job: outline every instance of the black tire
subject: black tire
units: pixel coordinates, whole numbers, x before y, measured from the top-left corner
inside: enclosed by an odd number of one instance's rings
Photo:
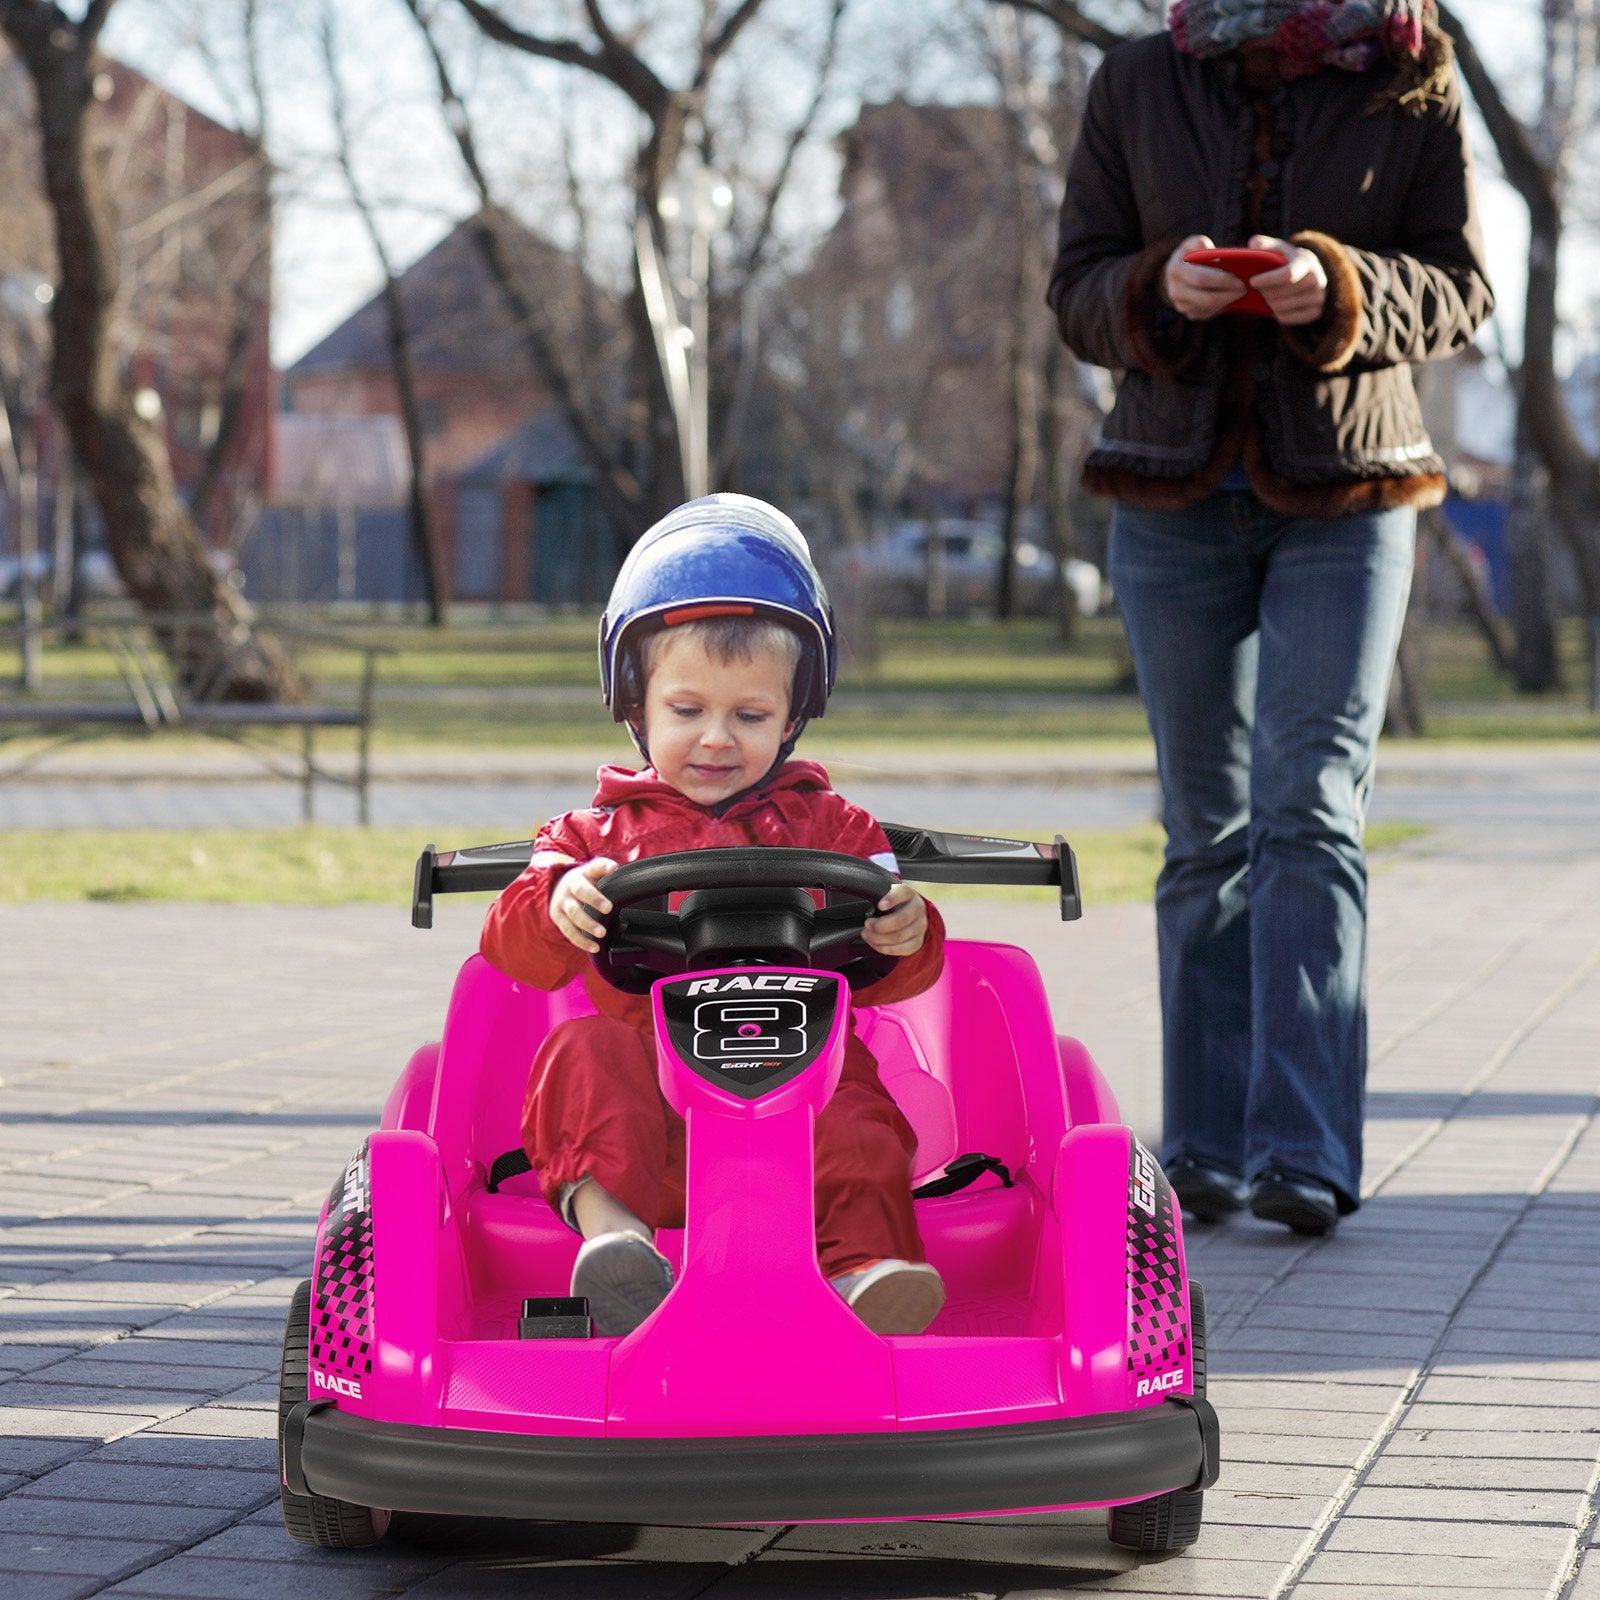
[[[1148,1499],[1107,1508],[1107,1534],[1113,1544],[1143,1554],[1170,1553],[1196,1544],[1202,1528],[1204,1491],[1200,1490],[1175,1490]],[[1204,1293],[1199,1283],[1191,1280],[1189,1286],[1190,1297],[1193,1394],[1203,1397],[1206,1391],[1206,1338]]]
[[[387,1531],[391,1516],[390,1510],[369,1508],[326,1496],[293,1494],[282,1482],[282,1429],[288,1411],[307,1396],[309,1321],[312,1282],[306,1279],[297,1287],[292,1298],[283,1341],[278,1414],[279,1437],[280,1501],[285,1529],[293,1540],[327,1549],[367,1548],[379,1542]]]

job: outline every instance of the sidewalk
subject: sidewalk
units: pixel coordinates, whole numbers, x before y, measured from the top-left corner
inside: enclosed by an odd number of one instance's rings
[[[1149,745],[1087,745],[1035,751],[934,748],[888,760],[856,745],[835,756],[819,729],[812,753],[824,760],[840,789],[878,815],[901,822],[979,832],[1003,831],[1045,837],[1148,820],[1158,807],[1154,760]],[[1584,742],[1455,746],[1389,741],[1380,748],[1373,821],[1417,821],[1432,828],[1427,850],[1486,860],[1545,859],[1588,852],[1600,838],[1600,748]],[[22,779],[0,783],[0,833],[13,828],[292,827],[300,820],[298,786],[267,777],[244,755],[133,744],[124,749],[63,753]],[[543,817],[590,801],[596,767],[623,754],[618,749],[510,750],[389,753],[376,759],[371,804],[375,824],[415,827],[442,843],[526,836]],[[353,792],[319,784],[315,812],[320,820],[347,826],[356,820]]]
[[[1600,846],[1552,860],[1391,859],[1374,874],[1368,1202],[1327,1241],[1303,1241],[1251,1220],[1189,1234],[1190,1264],[1211,1305],[1211,1393],[1223,1423],[1224,1468],[1195,1551],[1139,1567],[1105,1543],[1101,1516],[762,1529],[579,1528],[402,1517],[375,1551],[334,1556],[291,1545],[277,1523],[273,1383],[285,1302],[307,1266],[317,1207],[414,1043],[437,1034],[452,970],[475,942],[477,908],[443,901],[433,933],[412,932],[402,910],[44,905],[5,909],[0,974],[7,1024],[0,1047],[0,1401],[0,1593],[8,1600],[74,1600],[80,1596],[454,1600],[692,1600],[1161,1595],[1313,1600],[1600,1600],[1596,1521],[1600,1424]],[[1023,942],[1040,958],[1060,1025],[1090,1043],[1140,1134],[1153,1138],[1158,1089],[1152,924],[1148,907],[1106,907],[1065,928],[1041,905],[950,902],[953,933]]]

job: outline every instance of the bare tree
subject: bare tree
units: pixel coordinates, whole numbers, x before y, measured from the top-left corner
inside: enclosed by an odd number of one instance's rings
[[[995,5],[990,12],[995,69],[1010,120],[1011,168],[1019,228],[1009,350],[1009,377],[1013,445],[1004,519],[997,613],[1003,620],[1012,614],[1015,570],[1013,559],[1021,513],[1043,495],[1043,518],[1052,554],[1058,633],[1067,642],[1075,632],[1076,606],[1066,584],[1065,563],[1074,555],[1065,470],[1070,432],[1083,444],[1082,384],[1070,382],[1078,376],[1076,361],[1061,343],[1042,307],[1052,231],[1062,198],[1060,134],[1077,125],[1086,81],[1082,69],[1083,42],[1061,33],[1061,67],[1052,93],[1035,58],[1039,47],[1029,36],[1021,6]]]
[[[229,104],[235,126],[253,146],[250,170],[224,173],[212,198],[245,210],[244,225],[228,227],[211,249],[208,273],[223,293],[216,296],[228,312],[227,346],[220,368],[214,426],[189,504],[202,527],[225,530],[230,546],[237,549],[254,518],[254,495],[226,494],[229,463],[239,445],[248,412],[247,395],[254,363],[265,358],[271,307],[273,208],[268,99],[263,80],[260,0],[239,0],[238,7],[197,9],[186,18],[170,12],[167,24],[174,36],[192,44]],[[219,19],[236,29],[242,49],[243,93],[235,93],[205,26]],[[197,213],[204,221],[205,205]]]
[[[201,613],[215,618],[217,632],[209,638],[195,628],[160,634],[177,671],[187,680],[228,653],[222,645],[248,631],[249,609],[208,563],[197,527],[176,488],[163,438],[138,412],[117,363],[113,324],[120,281],[113,212],[92,134],[99,37],[115,0],[91,0],[78,20],[48,0],[0,0],[0,25],[26,65],[35,93],[45,190],[53,218],[58,280],[52,306],[53,343],[49,394],[95,494],[120,576],[136,602],[147,611]],[[292,697],[302,689],[287,658],[259,635],[231,653],[235,664],[223,693],[227,698],[268,700]]]
[[[1517,589],[1517,679],[1519,688],[1535,691],[1555,687],[1560,679],[1548,603],[1548,583],[1539,535],[1541,518],[1530,466],[1534,455],[1547,471],[1555,520],[1574,555],[1590,616],[1600,615],[1600,460],[1586,450],[1575,428],[1555,371],[1559,254],[1568,195],[1568,169],[1578,134],[1592,108],[1597,24],[1594,0],[1543,0],[1544,68],[1539,122],[1531,128],[1514,114],[1461,20],[1448,7],[1440,6],[1441,22],[1454,41],[1459,66],[1493,140],[1505,176],[1529,209],[1530,233],[1522,363],[1518,383],[1518,452],[1512,528]]]
[[[413,543],[424,578],[430,621],[437,628],[446,623],[448,579],[425,487],[423,422],[414,371],[411,330],[398,276],[378,222],[376,207],[358,174],[345,87],[338,54],[333,5],[325,0],[321,21],[321,45],[327,73],[335,131],[337,164],[383,274],[382,293],[387,321],[389,347],[407,450],[410,520]]]
[[[673,257],[662,205],[663,194],[686,153],[709,168],[723,149],[736,161],[743,155],[737,129],[719,130],[713,82],[766,0],[738,0],[723,15],[708,3],[678,81],[644,57],[648,15],[624,30],[608,14],[601,0],[583,0],[586,37],[537,33],[516,24],[485,0],[457,0],[482,37],[521,56],[566,67],[623,94],[639,116],[641,130],[631,169],[635,248],[626,308],[630,373],[621,425],[597,412],[560,329],[552,325],[514,273],[497,239],[511,208],[491,183],[446,44],[439,11],[418,0],[405,0],[423,35],[435,69],[445,115],[479,198],[484,260],[521,321],[535,363],[568,418],[613,524],[630,539],[682,496],[685,484],[680,419],[683,383],[681,346],[661,337],[661,265]],[[734,436],[748,402],[755,321],[742,311],[744,291],[758,281],[772,246],[778,198],[823,102],[847,0],[831,0],[814,93],[783,141],[774,172],[764,180],[743,168],[744,187],[755,191],[751,225],[729,254],[730,269],[717,284],[699,284],[711,300],[712,350],[733,350],[746,377],[711,381],[731,418],[711,459],[730,471]],[[738,330],[725,340],[717,335],[723,325]]]

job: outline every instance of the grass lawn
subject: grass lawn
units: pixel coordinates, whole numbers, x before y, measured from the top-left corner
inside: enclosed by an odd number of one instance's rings
[[[919,742],[1055,747],[1072,740],[1144,740],[1147,736],[1119,620],[1105,616],[1083,622],[1073,643],[1064,647],[1043,620],[1021,619],[1006,625],[981,621],[886,621],[877,626],[879,651],[870,662],[847,648],[833,708],[810,736],[810,745],[847,751]],[[356,638],[393,645],[399,653],[379,662],[378,751],[459,748],[629,746],[598,702],[592,616],[531,614],[513,621],[463,620],[442,633],[420,626],[335,624]],[[1424,665],[1428,739],[1573,739],[1600,735],[1600,720],[1587,712],[1585,638],[1579,619],[1568,619],[1559,634],[1566,688],[1549,696],[1521,697],[1493,669],[1477,636],[1465,625],[1431,626],[1418,639]],[[64,698],[116,695],[119,675],[109,655],[94,646],[51,645],[45,653],[46,693]],[[353,702],[361,659],[353,653],[318,647],[301,656],[302,666],[325,698]],[[324,734],[318,747],[336,751],[352,740]]]
[[[279,829],[129,830],[14,830],[6,836],[6,873],[0,880],[0,903],[81,901],[118,902],[159,901],[333,905],[361,902],[392,903],[398,916],[408,913],[414,864],[421,847],[431,840],[443,846],[495,842],[487,838],[463,838],[456,827],[363,829],[314,825]],[[1084,830],[1072,836],[1087,906],[1150,899],[1160,861],[1163,835],[1156,823],[1114,830]],[[1053,899],[1054,890],[936,886],[929,889],[932,898]],[[1368,847],[1379,853],[1428,831],[1417,824],[1373,825]]]

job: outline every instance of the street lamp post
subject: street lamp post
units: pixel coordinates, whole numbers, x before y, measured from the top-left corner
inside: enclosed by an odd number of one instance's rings
[[[734,195],[728,182],[696,159],[687,156],[663,189],[658,208],[663,221],[688,228],[688,271],[673,294],[656,253],[647,218],[635,230],[645,297],[666,377],[678,430],[685,489],[691,500],[710,492],[709,396],[709,292],[712,239],[728,224]],[[688,303],[689,319],[686,327],[676,306],[679,294]]]
[[[16,333],[14,373],[0,372],[0,468],[13,509],[18,545],[18,593],[21,629],[21,687],[29,692],[39,689],[42,679],[39,628],[42,620],[38,582],[40,553],[38,507],[37,407],[36,385],[41,353],[41,330],[55,292],[47,280],[35,274],[17,274],[0,279],[0,311]],[[14,418],[5,377],[14,378],[18,417]]]

